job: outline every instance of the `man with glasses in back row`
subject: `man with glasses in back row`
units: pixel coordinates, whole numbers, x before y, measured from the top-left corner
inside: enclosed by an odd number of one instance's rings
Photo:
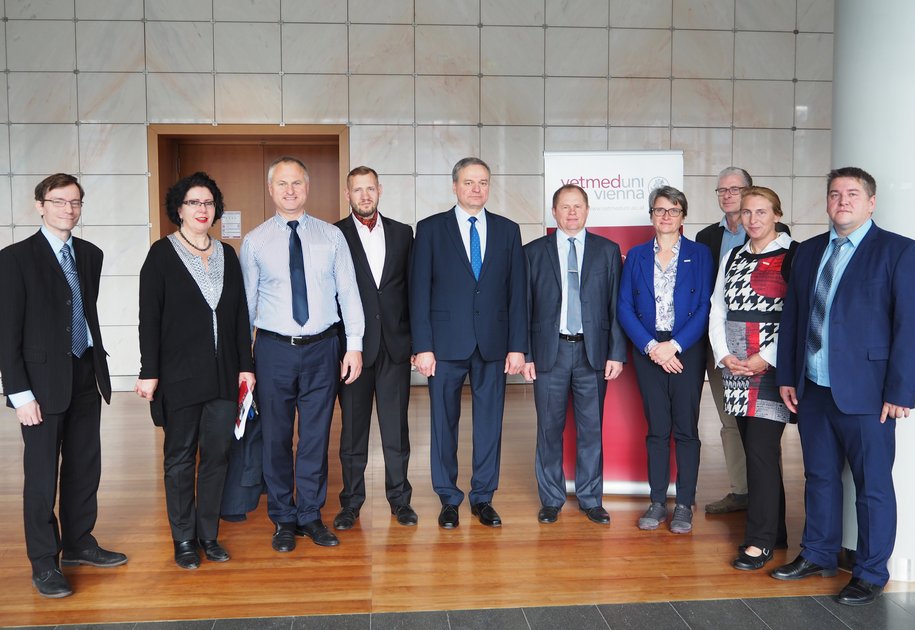
[[[724,396],[721,369],[716,367],[710,345],[706,346],[706,368],[709,384],[722,427],[720,432],[730,486],[730,491],[724,498],[706,505],[705,512],[712,514],[728,513],[747,509],[748,499],[746,472],[746,458],[735,418],[724,411]],[[711,249],[715,277],[721,262],[733,248],[744,245],[748,239],[740,220],[741,194],[744,189],[753,185],[752,177],[745,169],[729,165],[719,173],[715,191],[723,216],[721,220],[706,227],[697,234],[696,241]],[[790,234],[789,228],[780,222],[776,224],[776,232]],[[778,547],[782,546],[783,541],[778,541]]]
[[[13,407],[22,426],[24,479],[23,502],[26,546],[36,589],[43,597],[60,598],[72,594],[72,588],[59,566],[87,565],[113,568],[128,562],[125,554],[103,550],[92,535],[97,517],[97,495],[101,471],[100,418],[102,396],[110,403],[111,388],[105,350],[102,342],[96,305],[103,258],[100,248],[71,234],[81,217],[84,190],[75,177],[60,172],[46,178],[35,187],[35,204],[43,223],[36,234],[0,251],[0,368],[8,407]],[[54,513],[59,479],[59,523]]]

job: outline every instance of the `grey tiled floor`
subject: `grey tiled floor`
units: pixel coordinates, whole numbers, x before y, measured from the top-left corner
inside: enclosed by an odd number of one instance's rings
[[[668,602],[660,603],[497,609],[295,617],[204,620],[57,626],[69,630],[421,630],[579,630],[600,629],[623,630],[735,629],[820,630],[915,630],[915,593],[886,593],[873,605],[857,608],[838,605],[830,597],[808,597]]]

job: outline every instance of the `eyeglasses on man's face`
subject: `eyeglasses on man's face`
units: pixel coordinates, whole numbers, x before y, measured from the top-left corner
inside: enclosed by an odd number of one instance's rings
[[[679,217],[683,212],[681,208],[674,207],[672,208],[665,208],[657,207],[651,209],[651,214],[656,217],[661,217],[665,215],[672,217]]]
[[[80,209],[83,205],[82,201],[77,199],[73,200],[68,200],[57,198],[51,199],[42,199],[43,202],[52,204],[55,208],[63,208],[68,205],[74,209]]]
[[[747,187],[737,186],[733,186],[729,187],[721,187],[714,190],[719,197],[723,197],[727,194],[734,196],[738,195]]]

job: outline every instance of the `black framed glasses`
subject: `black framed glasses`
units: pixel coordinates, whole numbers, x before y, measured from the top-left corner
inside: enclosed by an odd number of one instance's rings
[[[665,215],[675,218],[681,216],[682,212],[682,208],[665,208],[657,207],[650,210],[651,214],[656,217],[661,217]]]
[[[720,197],[722,197],[729,193],[730,195],[735,196],[740,194],[746,187],[744,186],[733,186],[729,187],[721,187],[715,189],[716,194]]]

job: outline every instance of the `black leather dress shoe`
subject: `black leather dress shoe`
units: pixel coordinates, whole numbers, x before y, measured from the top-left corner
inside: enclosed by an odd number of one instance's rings
[[[502,523],[501,519],[499,515],[489,502],[481,502],[471,505],[471,511],[472,515],[477,516],[481,524],[490,527],[501,527]]]
[[[297,532],[295,526],[291,524],[277,524],[275,532],[272,538],[272,546],[274,550],[281,553],[285,553],[293,551],[296,546],[295,536]]]
[[[800,580],[815,575],[820,575],[823,577],[834,577],[837,573],[836,568],[829,569],[811,562],[800,555],[792,562],[782,566],[771,573],[772,578],[783,580]]]
[[[206,559],[213,562],[227,562],[230,558],[228,552],[220,545],[216,539],[210,540],[199,540],[200,547],[203,549]]]
[[[538,513],[538,520],[540,523],[549,524],[556,522],[561,508],[552,506],[542,506]]]
[[[741,551],[736,559],[732,562],[732,566],[736,569],[747,571],[752,571],[760,569],[772,559],[772,549],[762,548],[760,556],[750,556],[745,551]]]
[[[190,570],[197,569],[200,564],[200,559],[197,548],[197,543],[193,540],[188,540],[184,541],[174,541],[175,561],[178,566],[183,569]]]
[[[396,516],[397,523],[403,526],[415,526],[418,522],[418,516],[409,504],[404,504],[402,505],[396,505],[391,507],[392,515]]]
[[[585,513],[590,521],[599,524],[609,524],[611,519],[607,511],[601,506],[596,506],[591,508],[586,508],[580,507],[581,512]]]
[[[56,568],[33,575],[32,582],[40,595],[47,598],[62,598],[71,595],[73,591],[68,582],[59,569],[55,567]]]
[[[444,504],[441,509],[438,521],[440,527],[446,529],[453,529],[459,526],[459,519],[458,506],[451,504]]]
[[[861,606],[873,603],[876,599],[883,591],[883,587],[875,585],[854,576],[848,584],[840,592],[836,599],[838,603],[850,606]]]
[[[348,530],[352,528],[359,517],[359,508],[343,507],[333,521],[333,526],[335,530]]]
[[[69,566],[86,565],[106,568],[119,566],[127,563],[128,559],[125,554],[106,550],[97,546],[76,552],[62,552],[61,563],[62,566]]]
[[[339,545],[339,540],[324,524],[320,519],[316,519],[296,527],[295,534],[301,536],[308,537],[317,545],[325,547],[330,547]]]

